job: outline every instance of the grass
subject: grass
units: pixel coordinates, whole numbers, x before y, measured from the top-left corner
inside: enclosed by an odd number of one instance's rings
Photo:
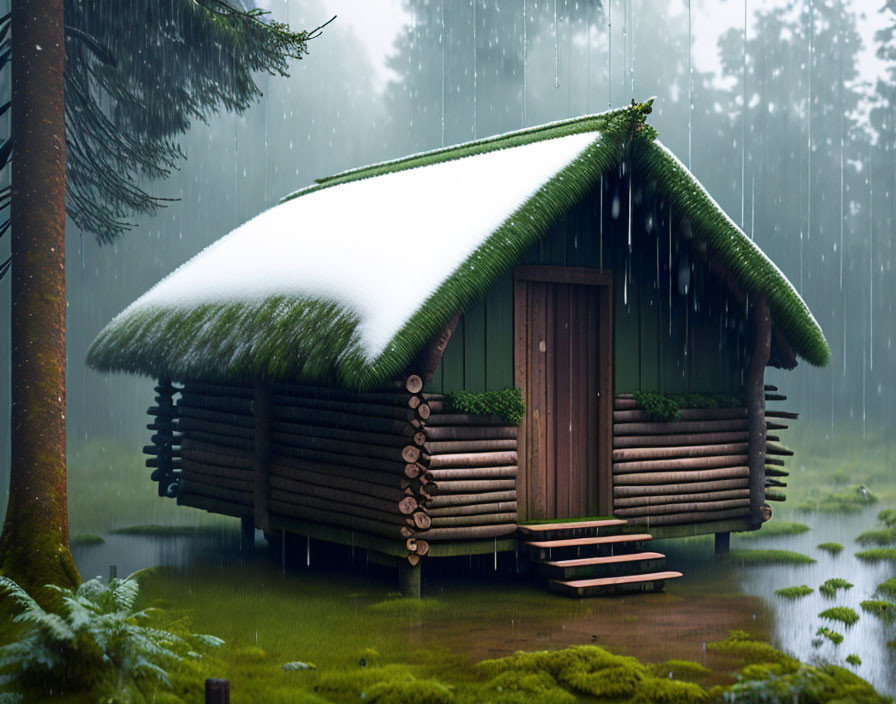
[[[852,608],[839,606],[830,608],[823,611],[819,614],[819,618],[837,621],[842,623],[848,627],[853,625],[859,620],[859,616]]]
[[[892,602],[881,600],[867,600],[860,603],[861,609],[865,612],[871,614],[884,621],[889,623],[896,620],[896,605]]]
[[[814,592],[814,590],[806,585],[802,585],[800,586],[795,586],[783,588],[776,590],[775,594],[785,599],[794,600],[802,598]]]
[[[819,492],[804,499],[797,504],[797,510],[805,512],[838,513],[851,513],[860,511],[878,502],[878,498],[863,483],[842,489],[836,489]]]
[[[896,597],[896,577],[887,580],[878,585],[877,592],[886,595]]]
[[[830,554],[834,556],[838,555],[842,552],[844,548],[842,544],[834,542],[826,542],[818,545],[817,548]]]
[[[823,583],[819,588],[819,592],[825,596],[831,598],[833,598],[838,590],[847,590],[852,588],[853,584],[841,578],[830,578]]]
[[[809,556],[794,551],[784,550],[772,550],[732,550],[729,557],[730,560],[737,562],[744,566],[757,566],[779,564],[804,565],[815,563],[815,559]]]
[[[877,548],[872,548],[857,552],[856,557],[862,560],[871,562],[886,561],[891,561],[896,562],[896,548],[887,548],[879,547]]]
[[[879,528],[868,530],[862,533],[856,538],[856,542],[862,545],[869,545],[886,546],[896,544],[896,529],[892,528]]]
[[[835,645],[839,645],[844,640],[844,636],[826,627],[822,626],[818,630],[816,634],[817,636],[825,638]]]
[[[736,533],[735,536],[738,540],[754,540],[764,538],[798,535],[810,531],[809,526],[803,523],[798,522],[780,521],[774,520],[764,524],[760,530],[746,532]]]

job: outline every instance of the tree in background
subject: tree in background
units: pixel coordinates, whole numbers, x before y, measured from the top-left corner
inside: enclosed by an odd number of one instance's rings
[[[241,111],[261,95],[252,75],[259,71],[286,76],[287,57],[301,58],[317,32],[292,32],[285,25],[266,21],[263,11],[220,0],[12,0],[12,12],[0,24],[0,62],[12,64],[12,135],[0,150],[0,164],[12,159],[12,189],[0,195],[0,206],[10,206],[10,220],[0,230],[11,237],[11,255],[0,273],[12,271],[12,444],[9,499],[0,542],[0,571],[34,592],[51,583],[71,587],[80,581],[69,550],[66,499],[65,425],[65,215],[101,242],[111,242],[130,227],[124,218],[133,213],[153,213],[161,203],[139,185],[140,178],[165,178],[183,155],[175,141],[191,124],[223,109]]]

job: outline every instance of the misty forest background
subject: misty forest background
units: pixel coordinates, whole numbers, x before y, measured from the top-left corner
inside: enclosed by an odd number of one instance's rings
[[[154,217],[132,217],[135,228],[113,245],[102,247],[71,224],[68,229],[68,427],[70,447],[92,441],[143,444],[153,381],[123,375],[101,376],[85,368],[86,348],[103,325],[155,282],[219,237],[310,181],[346,168],[616,106],[657,95],[649,122],[727,211],[795,283],[825,331],[833,352],[830,366],[816,371],[803,362],[795,373],[771,373],[767,378],[791,398],[787,408],[802,412],[802,421],[835,436],[839,431],[881,435],[896,419],[894,332],[894,222],[896,218],[896,0],[819,0],[750,2],[744,51],[744,3],[733,0],[689,1],[617,0],[602,3],[566,0],[404,0],[403,9],[410,20],[394,41],[385,88],[351,23],[340,17],[310,44],[310,55],[292,66],[290,79],[261,78],[264,99],[240,116],[223,115],[195,125],[181,142],[187,159],[167,182],[143,184],[153,194],[176,199]],[[316,27],[334,13],[324,0],[269,0],[276,17],[298,29]],[[7,490],[9,446],[9,384],[0,380],[0,504]],[[689,41],[715,45],[716,70],[709,70],[688,51]],[[0,316],[0,370],[10,375],[9,317]],[[699,19],[707,7],[729,20],[720,27]],[[9,311],[9,279],[0,282],[0,310]],[[878,31],[863,40],[859,29],[871,23]],[[0,243],[0,262],[8,256],[7,238]],[[8,133],[8,114],[0,118],[0,129]],[[9,94],[7,71],[0,91]]]

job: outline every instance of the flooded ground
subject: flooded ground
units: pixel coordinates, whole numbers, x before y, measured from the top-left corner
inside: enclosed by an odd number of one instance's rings
[[[394,610],[380,608],[396,595],[393,573],[365,562],[363,553],[334,564],[320,565],[320,547],[312,543],[312,566],[306,567],[304,546],[294,552],[283,574],[278,553],[265,550],[263,541],[257,541],[259,557],[253,561],[240,554],[238,531],[224,528],[163,535],[107,535],[103,544],[75,547],[75,558],[83,576],[107,575],[112,564],[119,576],[147,567],[169,566],[169,589],[198,595],[211,588],[216,599],[246,613],[232,613],[232,623],[210,620],[206,626],[226,639],[243,639],[239,624],[255,623],[255,644],[272,648],[277,625],[263,626],[270,614],[260,614],[260,609],[280,610],[284,601],[296,609],[294,619],[311,634],[329,633],[340,645],[308,646],[312,656],[325,660],[329,653],[356,652],[379,639],[361,626],[372,610],[382,609],[365,627],[389,631],[389,639],[378,644],[395,657],[420,664],[436,659],[460,669],[479,660],[503,656],[518,650],[554,649],[591,642],[651,663],[678,657],[708,664],[705,644],[723,639],[730,630],[743,629],[806,662],[829,661],[842,664],[848,654],[857,654],[863,663],[855,670],[884,693],[896,695],[896,659],[884,643],[894,637],[892,627],[861,611],[859,602],[873,597],[877,584],[896,574],[896,566],[886,563],[865,563],[855,558],[857,535],[874,524],[875,509],[852,515],[798,514],[811,530],[799,535],[746,540],[733,537],[733,549],[790,549],[815,557],[815,565],[743,566],[733,559],[722,563],[713,559],[711,538],[667,543],[659,548],[670,552],[669,568],[683,571],[684,578],[668,583],[666,593],[577,601],[546,593],[538,581],[516,574],[514,556],[504,555],[496,571],[463,559],[425,579],[426,598],[419,608],[397,599]],[[853,627],[823,621],[817,614],[832,606],[850,606],[861,616]],[[855,586],[829,599],[818,593],[818,586],[830,577],[843,577]],[[775,589],[804,584],[817,591],[793,602],[775,595]],[[822,624],[844,635],[843,644],[812,645]],[[833,557],[815,547],[822,542],[841,542],[846,549]],[[275,601],[257,601],[260,593]],[[202,609],[197,607],[196,618],[202,622]],[[162,588],[161,598],[172,597]]]

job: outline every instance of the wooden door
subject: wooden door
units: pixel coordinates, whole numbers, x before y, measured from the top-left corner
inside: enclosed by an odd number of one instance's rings
[[[518,496],[520,512],[527,520],[595,516],[611,499],[608,486],[610,435],[602,425],[602,401],[610,399],[608,363],[611,346],[606,342],[611,330],[602,319],[602,298],[609,295],[609,287],[581,281],[574,274],[584,270],[550,267],[525,267],[518,272],[515,305],[517,378],[526,402],[526,414],[521,436]]]

